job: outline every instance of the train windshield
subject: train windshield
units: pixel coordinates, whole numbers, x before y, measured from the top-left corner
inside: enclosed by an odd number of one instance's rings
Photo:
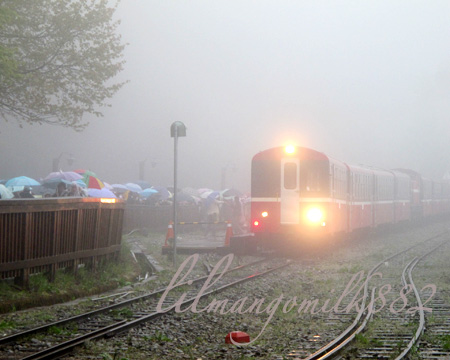
[[[280,160],[265,159],[252,162],[251,184],[252,197],[280,197],[281,183],[281,164]],[[329,163],[326,161],[300,161],[299,172],[299,185],[301,197],[316,197],[329,196]],[[288,172],[284,174],[285,184],[285,188],[295,188],[295,184],[290,181],[296,177],[290,176],[285,176],[296,172],[296,165],[292,164],[287,166],[289,167],[283,170]]]
[[[259,160],[252,162],[251,183],[251,187],[252,197],[280,197],[280,177],[281,165],[279,160]]]

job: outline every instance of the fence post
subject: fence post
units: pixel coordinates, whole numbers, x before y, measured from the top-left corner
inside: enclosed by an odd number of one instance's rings
[[[29,256],[30,250],[30,246],[32,230],[31,222],[32,220],[31,213],[26,211],[25,218],[25,226],[24,239],[21,257],[22,261],[32,257]],[[20,276],[15,278],[15,283],[21,287],[28,288],[29,286],[29,280],[30,270],[28,267],[24,267],[24,268],[20,270]]]
[[[98,248],[99,238],[100,234],[101,214],[101,203],[100,205],[96,210],[96,226],[94,240],[94,244],[93,248],[96,249]],[[98,257],[96,256],[92,256],[92,269],[95,270],[97,269]]]
[[[79,251],[81,239],[80,240],[81,234],[80,229],[82,228],[83,214],[83,209],[79,208],[77,210],[76,228],[75,233],[75,239],[74,246],[72,251],[75,252]],[[76,275],[78,271],[78,267],[80,263],[80,260],[81,259],[77,258],[73,260],[73,273]]]

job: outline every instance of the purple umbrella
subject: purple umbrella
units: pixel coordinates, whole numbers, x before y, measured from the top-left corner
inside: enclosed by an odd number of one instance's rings
[[[163,200],[167,200],[171,195],[167,188],[160,186],[153,186],[152,189],[154,189],[158,191],[161,195],[161,199]]]
[[[75,172],[71,171],[64,172],[60,171],[58,172],[53,172],[48,175],[44,178],[44,180],[57,179],[61,179],[69,181],[76,181],[84,178],[79,174]]]
[[[117,198],[117,196],[109,190],[107,188],[97,189],[93,188],[89,188],[88,191],[88,192],[89,197],[100,198]]]

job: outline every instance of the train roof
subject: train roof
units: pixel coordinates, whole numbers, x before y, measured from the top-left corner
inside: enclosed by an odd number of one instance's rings
[[[329,160],[329,157],[323,153],[306,147],[295,146],[295,153],[290,156],[295,156],[301,160],[321,160],[325,161]],[[280,146],[261,151],[253,156],[253,160],[272,159],[279,159],[290,155],[285,153],[285,146]]]

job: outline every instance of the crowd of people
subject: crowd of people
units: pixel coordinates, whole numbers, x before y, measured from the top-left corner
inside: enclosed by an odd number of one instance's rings
[[[205,235],[215,235],[216,226],[213,225],[218,222],[231,221],[234,233],[238,234],[246,231],[245,226],[248,222],[249,215],[248,198],[236,195],[230,196],[223,196],[218,192],[214,192],[207,196],[196,196],[187,194],[182,191],[177,192],[177,203],[181,206],[192,206],[196,207],[204,224],[210,224],[205,227]],[[80,185],[77,181],[62,181],[51,187],[39,186],[34,186],[12,187],[7,190],[9,195],[2,198],[8,199],[12,198],[19,199],[48,198],[75,197],[86,197],[90,196],[89,189]],[[166,192],[161,192],[155,191],[149,196],[145,196],[142,192],[132,191],[127,189],[110,187],[110,191],[114,196],[130,205],[156,206],[172,206],[174,198],[173,193],[165,189]],[[1,192],[0,190],[0,199],[2,199]]]
[[[45,198],[60,197],[87,197],[88,193],[86,189],[84,189],[75,182],[68,184],[62,182],[57,185],[56,190],[44,189],[46,190],[33,191],[31,186],[18,187],[21,189],[16,191],[13,187],[12,192],[12,198],[19,199]],[[1,192],[0,194],[0,199],[2,199]]]

